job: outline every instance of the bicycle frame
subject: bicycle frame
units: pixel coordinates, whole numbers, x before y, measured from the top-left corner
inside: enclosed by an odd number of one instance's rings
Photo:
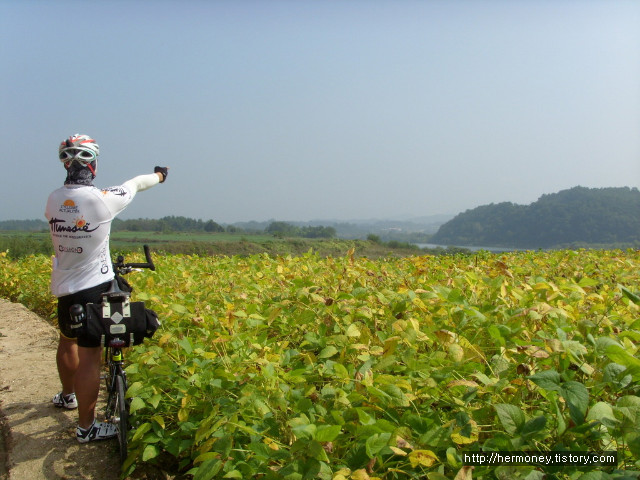
[[[122,347],[108,345],[105,349],[105,364],[107,368],[106,386],[108,392],[113,392],[115,385],[115,376],[120,375],[124,378],[126,384],[126,373],[124,370],[124,356]]]

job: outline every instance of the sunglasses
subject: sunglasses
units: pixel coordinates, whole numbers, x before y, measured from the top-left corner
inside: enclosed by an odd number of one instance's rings
[[[85,162],[89,162],[94,161],[96,157],[94,152],[90,150],[81,149],[77,148],[68,148],[63,150],[59,153],[59,157],[62,162],[66,162],[72,160],[79,160]]]

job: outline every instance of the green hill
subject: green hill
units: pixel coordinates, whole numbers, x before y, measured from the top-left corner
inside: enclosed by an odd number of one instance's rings
[[[557,193],[544,195],[531,205],[519,205],[508,202],[487,205],[463,212],[441,226],[437,233],[431,238],[432,243],[447,245],[472,245],[536,249],[573,245],[582,246],[640,246],[640,191],[636,188],[595,188],[575,187]]]

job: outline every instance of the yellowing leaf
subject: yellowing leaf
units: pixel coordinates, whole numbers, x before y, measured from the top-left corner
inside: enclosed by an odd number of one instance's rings
[[[450,331],[443,329],[434,332],[438,339],[445,344],[453,343],[454,342],[456,338],[456,334]]]
[[[278,451],[280,448],[278,444],[272,439],[268,437],[264,437],[263,441],[271,450]]]
[[[461,336],[458,343],[464,348],[465,354],[465,359],[472,361],[480,360],[481,361],[486,362],[486,359],[481,350],[477,346],[473,344],[467,339]]]
[[[457,386],[465,386],[473,388],[476,388],[480,386],[474,381],[459,379],[461,380],[456,380],[452,381],[447,384],[447,388],[451,388]]]
[[[396,445],[398,448],[402,448],[413,449],[414,447],[407,441],[403,438],[399,436],[396,436]]]
[[[172,336],[172,334],[170,333],[164,333],[158,340],[158,345],[162,347],[162,346],[166,345],[169,340]]]
[[[458,472],[454,478],[454,480],[473,480],[472,474],[474,467],[472,466],[463,466]]]
[[[164,419],[162,416],[158,415],[154,415],[151,419],[152,420],[158,424],[162,429],[165,429],[165,424]]]
[[[431,467],[434,463],[438,461],[438,457],[433,451],[429,450],[414,450],[409,453],[408,458],[413,468],[416,468],[418,465],[426,467]]]
[[[389,446],[389,447],[394,453],[395,454],[401,456],[406,456],[409,454],[403,450],[399,448],[393,446]]]
[[[407,327],[407,322],[403,320],[398,320],[394,322],[392,326],[393,326],[394,332],[403,332]]]
[[[347,328],[346,335],[349,337],[358,337],[362,334],[361,333],[356,324],[352,324]]]
[[[371,480],[368,474],[365,469],[359,469],[355,471],[354,471],[351,476],[351,480]]]
[[[456,362],[460,362],[463,361],[464,357],[464,349],[459,345],[455,343],[453,343],[448,346],[448,355],[452,360]]]
[[[426,310],[426,307],[422,300],[418,297],[414,297],[412,300],[412,304],[419,308],[421,310]]]
[[[342,468],[335,472],[334,476],[332,480],[347,480],[347,476],[351,475],[351,470],[347,468]]]
[[[473,443],[477,441],[479,437],[479,429],[476,422],[472,419],[468,421],[471,426],[471,431],[469,436],[466,436],[463,432],[467,429],[464,427],[457,427],[451,435],[451,439],[458,445],[465,445]]]

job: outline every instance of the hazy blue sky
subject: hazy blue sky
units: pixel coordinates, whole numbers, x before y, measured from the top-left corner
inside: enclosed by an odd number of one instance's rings
[[[634,0],[404,1],[304,1],[131,1],[0,0],[0,104],[2,160],[0,219],[42,218],[47,194],[64,181],[64,170],[57,158],[57,144],[71,133],[85,133],[95,137],[101,148],[97,186],[116,185],[159,164],[172,167],[167,183],[139,195],[122,218],[180,215],[217,221],[385,218],[457,213],[484,204],[506,201],[527,205],[542,195],[579,185],[589,187],[640,186],[640,2]]]

